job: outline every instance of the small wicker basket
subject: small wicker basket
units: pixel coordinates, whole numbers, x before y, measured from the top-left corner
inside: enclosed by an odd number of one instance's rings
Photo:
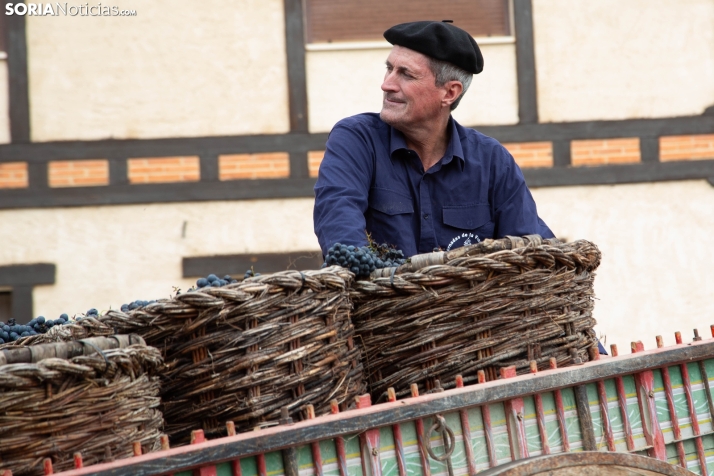
[[[353,341],[348,288],[353,278],[349,271],[335,267],[314,271],[288,271],[247,279],[241,283],[180,294],[173,299],[160,301],[127,313],[110,311],[99,319],[121,332],[132,332],[141,335],[150,344],[160,349],[166,360],[167,369],[162,376],[162,407],[167,424],[166,431],[174,443],[185,443],[194,429],[203,428],[207,435],[223,435],[226,420],[234,421],[238,432],[279,423],[282,407],[287,407],[292,418],[306,418],[308,405],[313,404],[316,414],[329,413],[331,400],[335,399],[344,406],[354,401],[354,397],[365,392],[359,348]]]
[[[121,336],[111,338],[88,339],[82,342],[59,343],[4,350],[0,351],[0,362],[13,362],[0,365],[0,472],[8,468],[14,475],[44,475],[43,460],[50,457],[55,470],[67,470],[74,467],[73,453],[80,452],[86,465],[133,456],[133,442],[140,442],[144,451],[159,450],[163,420],[159,409],[159,378],[150,376],[163,364],[157,349],[141,344],[134,344],[124,348],[110,348],[102,345],[102,339],[125,343],[142,341],[138,337],[128,340]],[[43,359],[43,355],[75,356],[68,358],[51,357]],[[90,355],[81,355],[84,351],[94,352]]]
[[[373,399],[379,400],[389,387],[394,387],[398,395],[408,395],[411,383],[418,383],[421,392],[430,391],[438,378],[444,388],[453,388],[456,375],[462,375],[465,383],[477,381],[478,370],[484,370],[487,381],[497,378],[499,368],[514,365],[519,373],[528,372],[530,361],[535,360],[539,368],[547,368],[551,357],[555,357],[559,366],[567,365],[574,359],[588,360],[589,350],[597,344],[593,328],[595,321],[592,316],[594,271],[599,266],[601,254],[593,243],[581,241],[566,244],[554,239],[545,241],[536,235],[483,241],[457,250],[411,257],[410,262],[398,268],[377,270],[369,281],[358,281],[353,284],[351,296],[354,303],[353,322],[363,347],[364,365]]]

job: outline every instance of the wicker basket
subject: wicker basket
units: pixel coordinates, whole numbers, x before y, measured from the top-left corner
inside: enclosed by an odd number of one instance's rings
[[[310,403],[318,414],[329,412],[331,399],[335,399],[342,404],[354,401],[355,396],[364,392],[359,347],[353,343],[348,290],[353,274],[336,266],[316,271],[288,271],[252,278],[237,284],[181,294],[170,300],[160,301],[128,313],[110,311],[100,319],[120,332],[135,332],[162,351],[168,368],[162,377],[162,407],[167,424],[166,431],[174,443],[185,443],[192,429],[203,428],[208,435],[222,435],[227,420],[233,420],[238,431],[245,431],[260,426],[279,423],[281,407],[287,407],[292,418],[303,419]]]
[[[149,375],[163,363],[160,354],[155,348],[140,344],[95,352],[99,338],[86,344],[74,342],[5,350],[0,356],[2,361],[19,361],[23,355],[33,356],[32,361],[42,354],[75,355],[84,348],[95,353],[69,358],[47,358],[34,362],[0,364],[0,470],[9,469],[16,475],[43,475],[43,459],[51,457],[55,471],[74,468],[73,453],[80,452],[86,465],[113,459],[133,456],[133,442],[140,442],[145,451],[158,450],[163,420],[159,409],[159,379]]]
[[[353,321],[363,346],[364,365],[373,398],[378,401],[389,387],[394,387],[398,395],[408,394],[411,383],[417,383],[422,392],[431,391],[437,378],[445,388],[453,387],[456,375],[462,375],[465,382],[476,382],[478,370],[484,370],[488,381],[497,378],[499,368],[515,364],[519,373],[527,373],[530,361],[535,360],[540,368],[547,368],[550,357],[556,357],[559,366],[568,364],[575,358],[588,360],[589,349],[597,345],[593,327],[596,321],[592,318],[594,271],[599,264],[601,255],[597,247],[586,240],[565,244],[555,240],[543,240],[537,235],[490,240],[456,250],[416,256],[403,266],[374,273],[371,280],[354,282],[351,295],[355,305]]]
[[[49,343],[54,342],[65,342],[94,337],[114,335],[114,329],[110,326],[101,322],[97,319],[92,317],[85,317],[78,321],[73,321],[67,324],[55,326],[48,330],[46,333],[23,337],[13,342],[0,344],[0,350],[5,349]]]

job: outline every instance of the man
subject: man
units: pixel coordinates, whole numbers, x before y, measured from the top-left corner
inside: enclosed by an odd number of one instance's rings
[[[393,26],[383,36],[394,45],[386,61],[387,68],[382,86],[384,103],[380,114],[366,113],[344,119],[336,124],[329,136],[315,189],[314,226],[323,253],[336,242],[359,246],[367,244],[367,232],[375,242],[392,244],[409,256],[439,249],[448,250],[490,238],[511,235],[539,234],[546,238],[554,235],[538,216],[535,204],[519,168],[507,150],[495,140],[472,129],[463,128],[450,116],[471,83],[472,76],[483,70],[483,58],[477,44],[469,34],[448,22],[413,22]]]

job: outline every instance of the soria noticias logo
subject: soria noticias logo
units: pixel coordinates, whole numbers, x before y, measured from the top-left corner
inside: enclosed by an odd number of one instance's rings
[[[5,6],[5,15],[36,16],[137,16],[136,10],[125,10],[118,7],[99,4],[91,5],[88,3],[77,5],[71,5],[67,3],[46,3],[7,3]]]

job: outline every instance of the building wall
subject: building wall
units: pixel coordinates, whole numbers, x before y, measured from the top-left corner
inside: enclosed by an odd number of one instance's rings
[[[177,137],[288,132],[288,112],[283,5],[280,0],[249,0],[229,9],[215,0],[198,10],[189,0],[166,2],[118,2],[119,7],[137,9],[137,17],[27,17],[32,139],[38,141],[84,139]],[[700,113],[714,102],[714,2],[710,0],[646,0],[583,2],[576,7],[566,0],[534,0],[534,20],[539,112],[542,122],[675,116]],[[389,46],[337,49],[307,51],[306,59],[310,132],[328,132],[337,120],[356,113],[379,110],[381,103],[380,83]],[[454,117],[468,125],[516,124],[518,117],[515,44],[480,39],[487,67],[476,78]],[[580,26],[591,18],[597,18],[587,29]]]
[[[605,0],[582,2],[566,0],[533,0],[534,31],[539,115],[543,122],[663,117],[701,114],[705,108],[714,104],[714,0]]]
[[[218,0],[208,0],[200,5],[188,0],[141,2],[122,0],[112,3],[123,9],[136,9],[136,17],[27,16],[27,35],[32,141],[151,138],[272,133],[287,132],[289,128],[283,2],[279,0],[246,0],[229,5]]]
[[[587,239],[598,245],[603,256],[595,281],[597,333],[606,337],[607,344],[616,343],[621,352],[626,352],[631,341],[642,340],[647,348],[655,347],[655,335],[662,335],[666,345],[674,345],[674,331],[681,331],[684,337],[691,336],[692,328],[697,328],[705,335],[714,315],[714,262],[705,249],[714,229],[714,188],[704,181],[681,181],[631,185],[541,188],[532,191],[540,214],[557,236],[570,240]]]
[[[9,103],[8,84],[8,79],[7,61],[3,59],[0,59],[0,144],[10,143]]]
[[[360,48],[342,48],[333,45],[323,49],[311,49],[307,51],[306,61],[310,132],[328,132],[339,119],[363,112],[377,112],[381,111],[382,93],[380,88],[384,76],[386,59],[392,46],[385,42],[382,44],[370,44]],[[482,51],[485,58],[485,67],[482,73],[475,76],[469,90],[454,113],[456,120],[465,125],[490,125],[513,124],[518,123],[518,108],[515,45],[511,38],[494,43],[482,42]]]

